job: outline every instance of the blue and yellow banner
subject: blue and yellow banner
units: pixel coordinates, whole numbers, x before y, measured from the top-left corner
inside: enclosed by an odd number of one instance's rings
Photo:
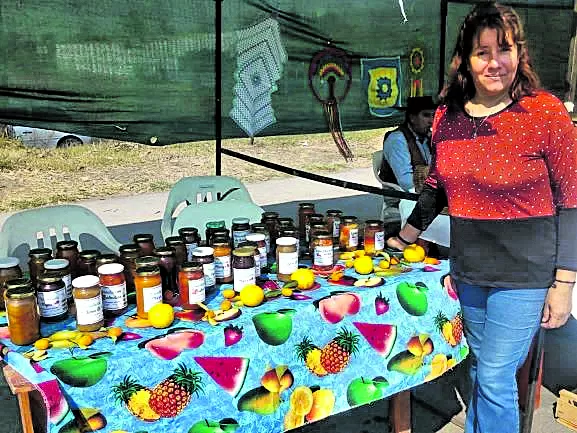
[[[361,59],[361,69],[363,89],[366,93],[370,113],[375,116],[380,117],[386,117],[398,112],[395,108],[399,106],[401,102],[401,97],[402,81],[400,57],[396,57],[367,59]]]

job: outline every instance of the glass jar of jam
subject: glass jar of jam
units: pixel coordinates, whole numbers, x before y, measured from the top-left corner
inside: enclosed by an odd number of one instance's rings
[[[55,258],[64,259],[68,260],[70,268],[70,273],[73,278],[77,276],[77,265],[79,254],[78,246],[78,242],[73,240],[64,240],[56,243],[56,249]]]
[[[102,254],[97,257],[96,262],[96,270],[100,266],[104,264],[113,263],[119,263],[119,257],[114,254],[110,253],[105,253],[107,254]],[[97,274],[97,270],[96,272],[95,276]]]
[[[341,223],[339,241],[339,246],[342,251],[353,251],[357,249],[358,245],[358,237],[359,231],[357,219],[355,216],[343,216],[341,219]]]
[[[77,272],[78,276],[89,275],[97,275],[97,270],[96,259],[100,256],[100,252],[96,250],[84,250],[79,253]]]
[[[246,285],[255,284],[256,279],[255,270],[254,251],[252,247],[243,247],[232,250],[233,257],[232,262],[234,286],[234,291],[240,292]]]
[[[279,217],[277,220],[278,225],[278,229],[279,231],[287,227],[293,227],[294,225],[294,221],[292,218],[288,217]]]
[[[205,245],[210,245],[212,237],[216,230],[222,229],[226,229],[226,223],[223,219],[218,221],[210,221],[206,223],[205,228]]]
[[[178,277],[178,271],[176,261],[175,250],[171,247],[159,247],[154,250],[154,254],[159,258],[160,275],[161,275],[163,295],[163,300],[167,303],[174,306],[179,304],[177,277]]]
[[[252,233],[247,235],[246,241],[255,243],[259,253],[259,259],[260,273],[262,273],[264,269],[268,266],[266,246],[265,239],[265,235],[261,233]]]
[[[38,307],[34,289],[30,280],[24,279],[14,279],[6,281],[7,288],[3,297],[6,307],[6,314],[11,342],[16,345],[23,346],[32,344],[40,338],[40,318],[38,312]]]
[[[266,248],[267,255],[270,255],[271,246],[270,239],[270,235],[266,227],[263,223],[253,223],[255,224],[251,224],[251,231],[254,233],[261,233],[265,236],[265,240]]]
[[[277,248],[276,247],[277,277],[279,281],[290,281],[291,274],[298,269],[298,259],[297,244],[295,239],[291,237],[281,237],[276,240]]]
[[[205,287],[205,279],[203,271],[203,264],[196,262],[185,262],[182,266],[179,272],[179,287],[182,307],[185,309],[198,309],[198,303],[204,302],[206,298]]]
[[[193,251],[193,261],[197,262],[202,264],[203,268],[203,272],[205,281],[205,290],[207,293],[211,293],[214,291],[216,282],[215,270],[215,266],[214,249],[211,247],[199,247]]]
[[[383,251],[385,246],[385,238],[383,222],[379,220],[369,220],[365,222],[364,233],[364,249],[367,255],[373,255],[378,252]]]
[[[138,268],[142,267],[149,266],[160,266],[160,257],[155,255],[154,256],[150,255],[151,256],[142,256],[135,259],[135,266],[136,264],[135,272]]]
[[[306,226],[308,215],[315,213],[315,207],[314,203],[299,203],[298,213],[299,229],[299,237],[304,240],[308,240],[306,230]]]
[[[342,211],[334,209],[330,209],[332,210],[327,210],[326,214],[326,218],[327,230],[332,234],[334,242],[338,242],[340,233],[340,227],[342,214]]]
[[[29,257],[28,265],[30,277],[33,287],[36,286],[37,276],[44,272],[44,263],[48,260],[52,259],[52,250],[48,248],[36,248],[30,250],[28,255]]]
[[[324,220],[324,215],[322,214],[314,213],[312,214],[308,214],[305,219],[305,229],[306,239],[305,239],[307,243],[310,243],[311,239],[310,229],[313,224],[323,224],[326,228],[326,224]]]
[[[211,237],[211,242],[207,245],[209,246],[213,243],[215,238],[224,238],[232,245],[230,234],[230,230],[226,228],[218,228],[213,231]]]
[[[327,271],[333,268],[334,262],[333,240],[332,233],[325,231],[318,231],[313,234],[312,242],[313,250],[312,256],[313,258],[313,268],[322,271]]]
[[[51,271],[56,273],[60,275],[60,277],[65,285],[67,300],[69,303],[73,303],[72,288],[72,278],[70,265],[68,259],[52,259],[48,260],[44,263],[44,267],[46,272]],[[40,298],[37,302],[41,303]]]
[[[37,277],[37,298],[40,317],[43,322],[56,322],[68,318],[68,311],[67,290],[64,281],[62,280],[61,273],[52,271],[48,271]]]
[[[17,279],[22,277],[22,271],[19,265],[19,259],[15,257],[4,257],[0,258],[0,296],[3,298],[0,302],[0,310],[4,310],[4,298],[2,295],[5,289],[5,284],[7,280]]]
[[[233,247],[236,248],[240,243],[245,241],[247,236],[250,232],[250,226],[249,222],[250,222],[249,218],[242,217],[232,218],[232,229]]]
[[[152,234],[142,233],[140,234],[134,234],[133,239],[134,243],[140,247],[142,255],[152,255],[155,246]]]
[[[245,241],[239,244],[239,248],[242,247],[248,247],[253,248],[254,253],[255,269],[255,277],[260,277],[261,273],[260,258],[260,253],[256,242],[246,241],[245,239]]]
[[[76,315],[77,329],[82,332],[87,332],[99,330],[104,324],[104,317],[101,290],[99,283],[99,276],[88,274],[76,278],[72,281],[74,301],[76,308]]]
[[[187,253],[187,261],[190,261],[192,257],[192,251],[201,245],[201,240],[198,229],[194,227],[183,227],[178,230],[179,237],[183,240]]]
[[[136,270],[136,260],[141,256],[141,252],[140,248],[135,244],[128,244],[120,247],[119,251],[120,255],[118,261],[119,263],[123,265],[127,293],[135,293],[134,280],[134,274]]]
[[[231,251],[230,243],[225,238],[215,237],[213,239],[212,247],[214,251],[215,277],[218,284],[233,282],[231,263]]]
[[[165,239],[166,246],[173,248],[175,252],[175,256],[177,267],[178,269],[187,259],[187,253],[186,246],[182,238],[178,236],[172,236],[174,237],[169,237]]]
[[[125,313],[128,305],[127,298],[126,282],[124,272],[125,270],[123,265],[118,263],[112,263],[100,266],[97,270],[99,275],[99,279],[102,292],[103,308],[105,317],[114,317],[119,316]]]
[[[133,243],[129,244],[125,244],[120,246],[119,249],[119,253],[121,257],[124,253],[135,253],[139,255],[137,256],[143,255],[141,251],[141,249],[137,244]]]
[[[147,319],[149,310],[156,304],[162,303],[163,299],[163,289],[160,268],[157,266],[145,266],[137,269],[134,281],[136,290],[137,314],[139,318]]]
[[[314,245],[313,241],[315,236],[318,232],[325,232],[327,231],[326,226],[324,223],[320,223],[316,222],[310,225],[309,234],[310,239],[308,247],[308,255],[312,257],[314,252]]]

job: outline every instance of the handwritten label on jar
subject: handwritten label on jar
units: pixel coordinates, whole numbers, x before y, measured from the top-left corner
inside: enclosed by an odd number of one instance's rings
[[[66,289],[62,287],[62,289],[49,292],[44,292],[38,291],[37,293],[39,310],[42,317],[53,317],[61,315],[67,312],[68,308],[66,294]]]
[[[196,304],[205,301],[205,281],[202,279],[195,280],[188,280],[188,293],[189,299],[188,304]]]
[[[196,243],[189,243],[191,244],[186,244],[187,256],[187,260],[189,261],[193,260],[193,256],[192,251],[198,248],[198,244]]]
[[[126,283],[124,282],[121,284],[109,286],[102,285],[101,287],[102,291],[103,305],[104,310],[108,310],[111,311],[123,309],[127,306],[127,302]]]
[[[254,284],[256,279],[255,273],[255,269],[256,268],[252,267],[247,269],[234,269],[233,277],[234,279],[234,290],[238,292],[248,284]]]
[[[380,251],[384,250],[385,244],[385,235],[383,231],[380,231],[375,233],[375,251]]]
[[[215,285],[216,284],[215,267],[215,262],[211,263],[203,264],[203,269],[205,284],[206,287],[211,287]]]
[[[231,258],[228,254],[224,256],[215,256],[215,277],[221,279],[230,277],[232,272],[231,263]]]
[[[358,228],[351,228],[349,234],[348,246],[350,247],[354,247],[358,246]]]
[[[102,296],[96,296],[92,298],[86,299],[75,298],[75,302],[77,314],[77,324],[81,326],[86,325],[91,325],[99,322],[103,320],[103,311]]]
[[[148,312],[154,305],[161,303],[163,299],[162,294],[162,285],[156,285],[158,286],[148,287],[143,289],[143,304],[144,312]]]
[[[326,266],[333,265],[333,246],[315,246],[314,251],[313,263],[317,266]]]
[[[340,219],[336,218],[333,221],[333,231],[332,235],[334,238],[338,238],[339,237],[340,229]]]
[[[66,295],[67,299],[71,299],[73,298],[73,294],[72,279],[71,274],[67,274],[62,277],[62,281],[63,281],[65,285]]]
[[[255,255],[254,260],[255,258],[255,277],[259,277],[261,274],[260,255],[259,253],[259,255]]]
[[[267,252],[266,247],[260,247],[258,248],[259,252],[259,263],[260,269],[261,269],[267,266]]]
[[[278,253],[279,258],[278,261],[278,274],[291,274],[298,269],[298,252],[291,252],[289,253]]]
[[[232,232],[234,248],[237,248],[240,243],[245,241],[247,235],[251,232],[248,230],[236,230]]]

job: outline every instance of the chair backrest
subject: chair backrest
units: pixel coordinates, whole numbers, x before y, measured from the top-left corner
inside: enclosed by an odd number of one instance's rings
[[[169,237],[173,231],[172,223],[174,213],[184,201],[193,204],[216,201],[237,200],[253,203],[252,199],[247,189],[238,179],[228,176],[193,176],[183,178],[176,182],[170,191],[165,209],[161,226],[161,231],[163,238]]]
[[[0,257],[13,256],[20,258],[21,267],[25,268],[28,260],[28,253],[30,249],[41,247],[55,249],[56,241],[73,239],[79,242],[79,249],[95,249],[117,253],[121,243],[116,240],[98,216],[88,209],[77,205],[59,205],[32,209],[15,213],[6,219],[0,232]]]
[[[230,229],[232,224],[232,219],[238,217],[248,217],[251,223],[260,222],[262,214],[264,210],[254,203],[240,200],[226,200],[224,201],[200,203],[196,205],[190,205],[183,209],[176,218],[171,235],[175,236],[178,235],[178,229],[184,227],[194,227],[198,228],[199,232],[204,241],[206,223],[210,221],[224,220],[226,223],[226,227]]]

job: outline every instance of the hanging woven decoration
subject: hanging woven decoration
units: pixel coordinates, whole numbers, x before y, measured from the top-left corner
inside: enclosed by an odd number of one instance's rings
[[[365,59],[361,59],[361,81],[364,91],[366,92],[369,111],[373,116],[380,117],[386,117],[398,114],[398,109],[402,99],[402,91],[403,86],[401,70],[401,61],[399,56],[387,57]]]
[[[412,77],[411,78],[411,89],[410,96],[413,97],[423,96],[423,84],[421,74],[424,68],[425,63],[423,49],[416,47],[411,50],[409,57],[409,64]]]
[[[317,99],[322,105],[327,122],[334,141],[341,155],[348,161],[354,157],[343,135],[338,104],[342,102],[350,90],[352,79],[351,64],[348,57],[344,51],[337,48],[329,47],[317,53],[312,60],[309,69],[309,84],[313,93]]]
[[[276,122],[271,95],[278,90],[277,82],[282,76],[284,65],[287,61],[288,57],[280,38],[279,23],[270,17],[263,21],[246,29],[240,30],[237,35],[237,67],[235,73],[235,80],[233,106],[229,114],[239,127],[243,129],[252,140],[257,133]]]

